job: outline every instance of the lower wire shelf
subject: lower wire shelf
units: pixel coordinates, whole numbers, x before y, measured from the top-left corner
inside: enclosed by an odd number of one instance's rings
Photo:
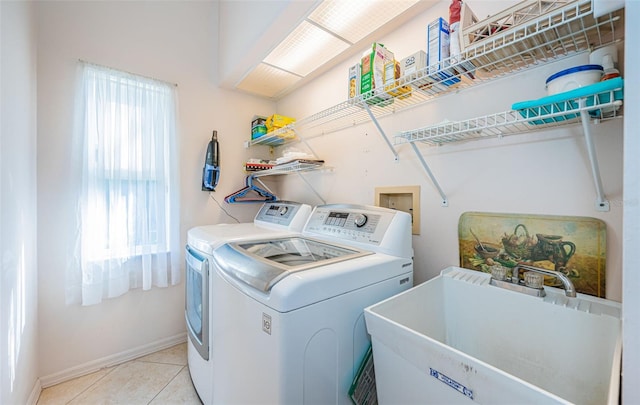
[[[586,111],[594,121],[603,121],[621,116],[620,108],[622,104],[621,95],[622,86],[597,94],[594,102],[590,105],[580,106],[579,99],[568,99],[553,103],[529,107],[519,111],[511,110],[455,122],[444,122],[434,125],[412,130],[400,132],[395,138],[395,144],[419,142],[434,146],[457,142],[525,133],[580,123],[581,119],[581,111]]]
[[[256,178],[268,176],[294,174],[298,174],[299,178],[305,182],[310,189],[323,204],[326,204],[326,201],[316,190],[302,174],[302,173],[306,172],[324,170],[333,170],[333,168],[324,165],[324,161],[320,160],[297,160],[283,164],[277,165],[270,169],[253,172],[249,176]]]
[[[284,164],[276,165],[270,169],[252,172],[251,174],[254,178],[273,175],[280,175],[301,172],[328,169],[332,168],[325,166],[323,161],[314,161],[296,160]]]
[[[456,122],[444,122],[434,125],[399,133],[394,139],[396,145],[407,143],[411,145],[425,171],[440,194],[442,206],[448,206],[448,199],[415,143],[421,143],[431,146],[526,133],[571,125],[582,124],[584,134],[597,196],[595,207],[597,211],[609,211],[609,203],[603,194],[598,163],[591,135],[590,124],[621,117],[623,81],[620,79],[609,83],[594,85],[598,91],[590,94],[588,90],[580,89],[575,93],[567,92],[567,96],[559,95],[529,102],[513,104],[516,109]],[[574,94],[581,94],[578,98],[570,97]]]

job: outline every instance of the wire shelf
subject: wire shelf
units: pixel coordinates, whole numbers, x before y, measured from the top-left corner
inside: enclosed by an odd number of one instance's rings
[[[623,38],[624,9],[594,19],[591,0],[576,0],[561,7],[556,8],[543,15],[471,43],[463,52],[463,60],[453,64],[451,59],[443,61],[447,68],[435,73],[433,67],[427,67],[413,74],[401,77],[393,88],[380,89],[372,95],[361,95],[304,118],[288,126],[251,141],[251,145],[263,144],[276,146],[299,140],[302,132],[306,140],[372,121],[368,109],[376,119],[419,106],[442,95],[556,60],[613,43]],[[396,94],[388,101],[375,104],[372,100],[389,93]],[[466,132],[472,132],[483,125],[478,124]]]
[[[409,131],[400,132],[394,139],[395,144],[421,142],[431,146],[438,146],[449,143],[466,141],[524,133],[579,123],[581,119],[581,111],[587,111],[592,120],[603,121],[621,116],[622,100],[619,99],[622,88],[617,88],[597,94],[590,105],[581,106],[577,99],[560,101],[516,111],[512,110],[456,122],[446,122]]]
[[[330,167],[324,166],[324,164],[320,162],[308,162],[294,161],[288,163],[277,165],[270,169],[253,172],[252,171],[251,176],[255,178],[265,176],[289,174],[296,172],[312,171],[317,170],[326,169],[330,169]]]

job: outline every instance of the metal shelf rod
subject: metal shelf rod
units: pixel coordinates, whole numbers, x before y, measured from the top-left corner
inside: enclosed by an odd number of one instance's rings
[[[444,192],[433,174],[430,169],[427,163],[418,149],[415,143],[411,143],[411,146],[427,174],[441,197],[441,207],[448,207],[448,200]]]
[[[602,182],[600,174],[599,166],[589,123],[590,123],[590,116],[586,109],[586,99],[579,99],[580,113],[585,140],[593,178],[597,196],[596,205],[596,210],[601,211],[610,211],[609,201],[604,196]]]
[[[376,127],[389,148],[392,152],[394,156],[394,160],[397,162],[399,158],[397,152],[392,144],[389,140],[385,133],[385,132],[380,125],[374,114],[372,112],[367,104],[364,104],[364,107],[369,115],[372,121]]]
[[[299,178],[303,180],[307,185],[309,188],[323,204],[326,204],[326,201],[315,189],[305,177],[306,176],[303,176],[302,172],[298,171],[297,173]]]

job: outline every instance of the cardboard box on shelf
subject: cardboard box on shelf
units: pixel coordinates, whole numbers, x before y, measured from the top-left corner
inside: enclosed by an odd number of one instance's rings
[[[252,119],[251,126],[251,140],[258,138],[263,135],[267,133],[267,128],[265,124],[267,117],[262,116],[254,115]]]
[[[267,133],[267,129],[265,125],[256,125],[252,127],[251,136],[251,140],[256,139],[266,134]]]
[[[456,85],[460,82],[460,78],[449,68],[449,26],[446,20],[439,18],[429,24],[427,30],[427,55],[428,73],[434,81],[449,87]]]
[[[401,69],[398,61],[394,60],[386,63],[385,66],[385,91],[392,96],[399,99],[404,99],[411,96],[412,87],[409,85],[404,85],[400,86]]]
[[[360,62],[349,68],[348,96],[348,99],[352,99],[356,97],[360,94],[361,72],[361,67]]]
[[[439,18],[429,24],[427,30],[427,61],[429,68],[429,74],[433,74],[443,69],[445,66],[444,60],[449,58],[449,26],[446,20]]]
[[[251,158],[245,164],[245,171],[250,172],[266,170],[271,169],[275,165],[275,161],[265,160],[261,159]]]
[[[405,76],[416,73],[419,71],[424,69],[427,65],[427,56],[425,51],[421,50],[401,60],[401,75]]]
[[[261,125],[265,125],[267,118],[267,117],[255,115],[252,118],[251,126]]]
[[[427,68],[427,53],[421,50],[408,56],[401,60],[400,65],[401,76],[405,82],[409,82],[421,89],[426,88],[432,85],[434,81],[428,76],[426,66]]]
[[[363,94],[367,103],[374,105],[386,105],[392,103],[394,99],[388,94],[384,92],[384,76],[385,62],[389,60],[394,60],[394,56],[392,52],[385,48],[383,44],[377,43],[373,43],[372,47],[366,52],[361,61],[361,81],[360,94]]]

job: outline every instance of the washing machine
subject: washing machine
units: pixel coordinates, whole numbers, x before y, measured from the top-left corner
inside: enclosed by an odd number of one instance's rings
[[[370,344],[364,321],[364,308],[405,290],[413,286],[413,252],[411,240],[411,217],[408,213],[377,207],[341,204],[329,204],[315,207],[301,234],[226,243],[213,250],[213,265],[217,279],[213,287],[213,363],[214,382],[213,403],[218,404],[351,404],[348,391]]]
[[[295,202],[279,201],[264,203],[252,222],[235,224],[220,224],[194,227],[188,231],[186,251],[186,285],[185,314],[188,336],[188,364],[191,377],[197,392],[204,404],[212,404],[213,382],[212,329],[214,324],[211,320],[215,277],[213,277],[211,264],[213,251],[225,243],[244,240],[277,238],[300,233],[312,210],[311,206]]]

